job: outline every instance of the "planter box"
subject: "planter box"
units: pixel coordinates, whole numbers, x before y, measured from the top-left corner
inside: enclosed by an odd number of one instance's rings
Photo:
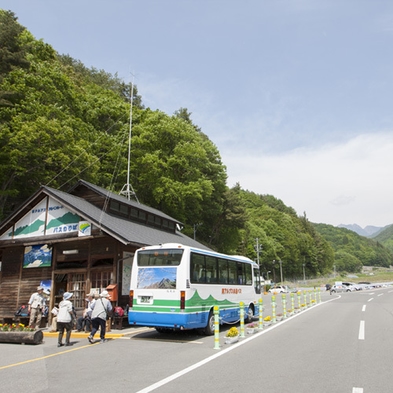
[[[249,334],[254,334],[256,332],[257,328],[246,328],[246,333]]]
[[[225,337],[225,344],[230,344],[235,343],[239,341],[239,335],[238,335],[234,337]]]
[[[43,333],[40,329],[35,331],[0,331],[0,343],[13,343],[34,344],[38,344],[42,343],[43,339]]]

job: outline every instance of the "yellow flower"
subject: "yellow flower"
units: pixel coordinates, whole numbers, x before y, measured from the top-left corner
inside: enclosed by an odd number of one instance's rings
[[[227,332],[226,337],[235,337],[239,335],[239,332],[237,328],[235,327],[233,327]]]

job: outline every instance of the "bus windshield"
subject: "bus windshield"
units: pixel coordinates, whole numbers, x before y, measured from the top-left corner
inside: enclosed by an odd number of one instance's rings
[[[180,249],[158,249],[156,250],[143,250],[138,252],[138,257],[137,262],[138,266],[176,266],[180,265],[181,260],[184,250]]]

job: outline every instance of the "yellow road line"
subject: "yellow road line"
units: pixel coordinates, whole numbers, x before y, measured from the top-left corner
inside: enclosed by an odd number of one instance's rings
[[[60,352],[45,356],[16,363],[4,366],[0,366],[0,370],[1,370],[22,365],[30,363],[47,359],[53,357],[65,354],[71,352],[86,348],[92,347],[92,344],[88,344],[90,345],[85,345],[81,347],[75,348]]]

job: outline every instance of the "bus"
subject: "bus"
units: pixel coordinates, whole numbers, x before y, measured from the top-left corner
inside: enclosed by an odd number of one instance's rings
[[[245,320],[249,323],[259,312],[259,301],[261,290],[259,266],[248,258],[241,256],[232,256],[179,244],[164,244],[160,245],[143,247],[135,252],[131,275],[129,308],[128,317],[130,325],[154,327],[159,333],[169,330],[201,329],[206,335],[214,335],[214,306],[218,306],[220,323],[236,323],[240,318],[240,302],[244,302]]]

